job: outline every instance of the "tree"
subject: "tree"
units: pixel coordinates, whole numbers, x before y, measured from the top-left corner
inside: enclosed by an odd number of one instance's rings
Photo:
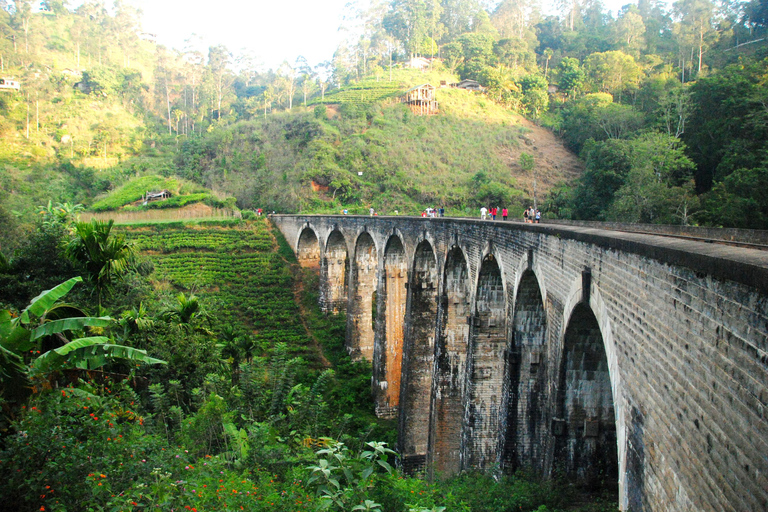
[[[473,24],[473,20],[483,8],[477,0],[441,0],[442,10],[440,17],[440,21],[445,29],[441,42],[446,43],[455,39],[460,35],[471,31]]]
[[[440,30],[438,26],[442,8],[438,0],[393,0],[389,6],[389,10],[382,19],[382,26],[386,31],[401,42],[407,53],[413,55],[418,53],[425,40]]]
[[[621,12],[621,14],[614,26],[614,43],[627,53],[638,58],[641,50],[645,47],[645,42],[644,35],[646,31],[642,16],[637,11],[637,7],[631,4]]]
[[[620,98],[623,91],[632,86],[636,86],[643,72],[632,56],[619,51],[610,51],[600,53],[594,53],[588,56],[584,63],[584,68],[593,85],[598,91],[610,93]]]
[[[503,38],[508,38],[513,37],[527,40],[531,35],[535,37],[531,29],[538,17],[538,7],[535,2],[528,0],[503,0],[496,8],[491,16],[491,20],[499,34]]]
[[[678,0],[674,5],[674,12],[680,21],[677,26],[681,43],[686,43],[694,45],[698,48],[698,72],[700,75],[702,68],[702,59],[705,43],[705,37],[712,29],[711,23],[714,15],[714,5],[711,0]]]
[[[713,76],[699,79],[690,87],[691,107],[683,139],[689,148],[691,156],[697,165],[696,176],[697,191],[701,193],[710,190],[715,182],[722,181],[731,173],[738,169],[754,169],[762,167],[768,146],[768,92],[768,60],[754,63],[742,63],[729,66]]]
[[[278,70],[279,83],[288,100],[288,110],[292,110],[292,103],[296,88],[297,70],[286,61],[285,60]]]
[[[550,48],[545,48],[543,55],[545,58],[545,71],[544,75],[546,79],[548,76],[549,62],[551,59],[553,55],[553,50]]]
[[[531,74],[522,78],[520,82],[522,94],[522,103],[526,113],[528,113],[536,121],[539,117],[541,112],[547,109],[549,103],[548,86],[546,78],[540,75]]]
[[[651,132],[628,141],[630,168],[623,185],[617,191],[605,217],[611,220],[626,222],[661,223],[673,223],[681,203],[690,202],[693,196],[691,187],[682,187],[692,179],[693,162],[685,155],[683,143],[677,138],[664,134]]]
[[[114,281],[121,279],[133,261],[136,253],[135,248],[132,243],[126,240],[125,235],[112,233],[113,220],[106,222],[94,220],[90,222],[79,222],[75,224],[75,236],[66,248],[66,256],[85,273],[85,277],[92,285],[97,292],[99,305],[101,305],[103,297],[111,288]]]
[[[24,36],[25,54],[29,55],[29,39],[30,25],[32,17],[32,0],[14,0],[15,9],[12,18],[13,23],[23,32]]]
[[[217,119],[221,119],[222,102],[229,80],[228,67],[230,63],[231,55],[225,46],[221,45],[217,45],[209,48],[208,61],[208,67],[209,79],[214,91],[214,98],[217,115]]]
[[[583,87],[585,78],[584,73],[577,58],[565,57],[559,64],[556,71],[559,81],[559,90],[571,98],[574,98]]]
[[[115,323],[110,317],[90,317],[86,316],[57,318],[52,314],[58,301],[66,295],[82,278],[76,277],[38,295],[17,317],[8,310],[0,310],[0,390],[1,397],[18,401],[30,394],[33,379],[44,378],[62,368],[76,368],[88,370],[99,368],[114,359],[153,364],[166,364],[162,361],[149,357],[145,351],[111,343],[108,336],[93,336],[79,337],[70,341],[65,335],[73,333],[83,334],[87,328],[107,328]],[[42,342],[47,339],[53,339],[54,347],[46,350]],[[40,354],[36,357],[28,357],[29,353]]]

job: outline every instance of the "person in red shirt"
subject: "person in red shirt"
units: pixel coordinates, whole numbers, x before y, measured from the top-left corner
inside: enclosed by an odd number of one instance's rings
[[[508,211],[506,207],[502,209],[502,220],[506,221],[508,216]]]

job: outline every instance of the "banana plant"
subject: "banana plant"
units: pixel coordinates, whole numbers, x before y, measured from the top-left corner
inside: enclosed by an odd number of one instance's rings
[[[114,359],[152,364],[165,364],[165,362],[148,356],[145,351],[112,343],[109,337],[101,335],[81,337],[69,340],[67,334],[107,328],[114,324],[114,319],[107,317],[74,317],[50,319],[48,314],[55,309],[57,302],[69,292],[83,278],[75,277],[35,297],[27,307],[17,315],[8,310],[0,310],[0,397],[18,399],[29,394],[34,379],[48,376],[57,370],[66,368],[89,369],[98,369]],[[61,346],[42,352],[42,340],[54,337]]]

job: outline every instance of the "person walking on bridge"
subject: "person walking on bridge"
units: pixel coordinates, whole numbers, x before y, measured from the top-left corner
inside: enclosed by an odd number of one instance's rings
[[[502,220],[505,221],[507,220],[508,214],[508,210],[506,207],[502,209]]]
[[[488,211],[486,207],[484,206],[480,208],[481,220],[486,220],[487,213]]]

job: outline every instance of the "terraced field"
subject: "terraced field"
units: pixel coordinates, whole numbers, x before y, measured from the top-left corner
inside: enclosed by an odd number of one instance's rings
[[[326,94],[324,99],[316,99],[311,104],[346,104],[367,105],[382,101],[388,98],[399,96],[405,89],[403,85],[399,82],[390,82],[384,81],[378,82],[370,80],[365,81],[339,89],[334,90]]]
[[[290,250],[280,246],[281,241],[264,218],[252,221],[220,221],[194,224],[170,223],[126,226],[122,228],[154,265],[153,279],[158,288],[171,287],[174,291],[193,292],[201,298],[214,319],[214,329],[226,325],[244,325],[253,333],[255,344],[265,347],[284,341],[295,355],[300,355],[311,362],[317,361],[318,355],[313,349],[294,297],[292,268],[293,256]]]

